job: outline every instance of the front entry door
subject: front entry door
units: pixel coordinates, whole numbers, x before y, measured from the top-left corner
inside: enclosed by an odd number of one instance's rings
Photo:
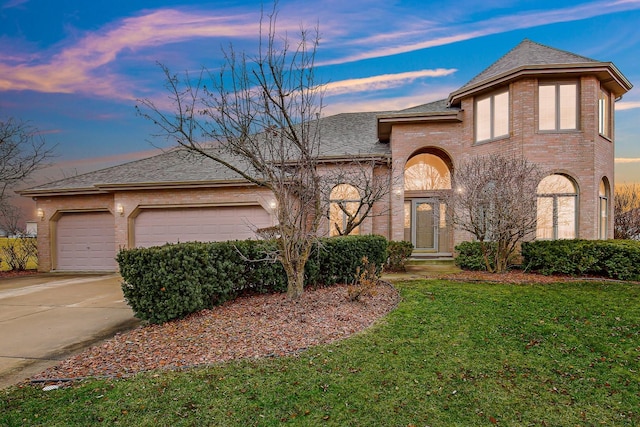
[[[410,212],[404,212],[410,214],[410,227],[411,241],[417,250],[438,250],[438,230],[440,219],[440,211],[439,213],[440,202],[436,199],[414,199],[405,204],[405,209],[410,209]]]

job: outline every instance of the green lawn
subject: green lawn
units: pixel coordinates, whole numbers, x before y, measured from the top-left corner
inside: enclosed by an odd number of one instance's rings
[[[230,426],[320,425],[339,426],[529,426],[551,426],[640,425],[640,285],[590,282],[524,286],[480,283],[462,283],[432,280],[399,283],[403,299],[398,308],[370,330],[339,343],[311,349],[296,357],[227,363],[212,367],[172,373],[151,372],[126,380],[85,381],[69,388],[46,392],[29,387],[2,392],[0,402],[0,426],[45,425],[75,425],[198,426],[207,425]]]

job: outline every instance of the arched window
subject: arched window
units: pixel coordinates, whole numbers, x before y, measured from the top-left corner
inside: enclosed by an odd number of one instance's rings
[[[558,174],[546,176],[539,184],[537,190],[537,228],[536,237],[539,239],[569,239],[576,238],[577,214],[577,193],[575,184],[568,177]]]
[[[406,163],[404,173],[404,189],[409,191],[451,189],[451,177],[449,169],[445,162],[439,157],[435,155],[423,153],[413,157]]]
[[[599,188],[599,238],[604,240],[608,238],[608,228],[609,220],[608,222],[609,214],[608,215],[609,207],[609,186],[607,178],[603,178],[600,183]]]
[[[354,186],[347,184],[338,184],[332,190],[330,196],[330,210],[329,214],[330,226],[330,236],[344,235],[346,234],[355,235],[359,235],[359,226],[349,230],[348,229],[357,217],[357,211],[360,205],[360,195],[358,191]]]

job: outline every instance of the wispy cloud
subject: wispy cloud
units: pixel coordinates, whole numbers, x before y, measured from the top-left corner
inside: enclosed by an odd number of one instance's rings
[[[640,158],[615,158],[615,160],[614,160],[616,164],[623,164],[640,163]]]
[[[414,21],[410,29],[405,26],[396,32],[391,31],[384,34],[371,37],[362,38],[352,43],[362,45],[362,52],[336,59],[325,61],[320,65],[333,65],[405,53],[504,32],[558,23],[575,21],[622,11],[640,9],[640,0],[621,0],[613,2],[605,1],[598,1],[581,5],[545,11],[525,12],[503,16],[458,26],[440,25],[431,21]]]
[[[43,92],[74,93],[92,93],[109,97],[131,98],[130,87],[125,86],[124,94],[121,90],[123,85],[120,77],[100,69],[115,61],[119,55],[127,51],[132,51],[200,38],[226,37],[233,38],[243,38],[257,33],[257,25],[256,16],[244,15],[217,16],[210,14],[192,13],[175,10],[159,10],[143,15],[124,19],[93,33],[88,34],[78,42],[61,50],[44,63],[20,62],[14,58],[10,60],[0,54],[0,90],[31,90]]]
[[[32,52],[17,54],[8,50],[4,53],[0,52],[0,91],[25,90],[53,93],[80,93],[114,99],[135,99],[140,90],[130,76],[119,73],[123,58],[134,60],[151,49],[201,39],[244,40],[257,37],[259,21],[258,10],[253,13],[224,10],[203,10],[192,9],[161,9],[116,21],[94,32],[86,33],[78,39],[68,40],[52,48],[51,52],[36,55]],[[357,38],[357,34],[369,33],[372,25],[392,7],[385,2],[376,2],[376,13],[368,14],[329,14],[324,9],[317,12],[323,35],[328,43],[320,45],[327,52],[349,52],[341,57],[316,63],[320,66],[345,63],[370,58],[394,55],[512,30],[583,19],[604,14],[640,8],[640,0],[621,0],[610,2],[605,0],[548,11],[536,11],[502,16],[478,22],[453,25],[417,17],[404,19],[402,28],[380,32],[376,35]],[[397,79],[385,83],[377,77],[343,82],[329,87],[337,93],[362,90],[363,86],[383,87],[402,84],[427,75],[415,77],[396,75]],[[279,14],[278,31],[296,33],[300,28],[300,10],[289,10]],[[1,7],[17,7],[28,0],[8,0]],[[357,22],[347,25],[341,20],[352,19],[357,15]],[[306,11],[313,11],[305,2],[299,6]],[[618,108],[637,108],[621,104]]]
[[[449,94],[454,88],[439,87],[437,90],[425,90],[405,96],[399,96],[391,98],[380,95],[357,100],[350,97],[343,101],[336,99],[327,99],[326,105],[323,109],[323,115],[327,116],[340,113],[370,111],[395,111],[412,107],[447,98]]]
[[[423,70],[393,74],[386,74],[369,77],[356,79],[349,79],[330,83],[326,85],[326,92],[328,96],[358,92],[382,90],[401,86],[409,82],[415,81],[417,79],[428,77],[441,77],[450,75],[456,72],[456,69],[437,69],[433,70]]]
[[[9,0],[5,2],[4,2],[0,8],[2,9],[6,9],[15,8],[27,3],[30,0]]]
[[[640,101],[629,101],[627,102],[621,101],[615,104],[616,111],[620,111],[633,109],[640,108]]]

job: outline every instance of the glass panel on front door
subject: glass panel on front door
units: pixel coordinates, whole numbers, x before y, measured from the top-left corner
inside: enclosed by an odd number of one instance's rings
[[[411,240],[414,245],[415,249],[430,250],[438,250],[438,233],[437,233],[439,222],[439,202],[436,200],[417,199],[413,200],[409,203],[405,203],[405,218],[410,215],[406,215],[410,211],[411,225]]]

